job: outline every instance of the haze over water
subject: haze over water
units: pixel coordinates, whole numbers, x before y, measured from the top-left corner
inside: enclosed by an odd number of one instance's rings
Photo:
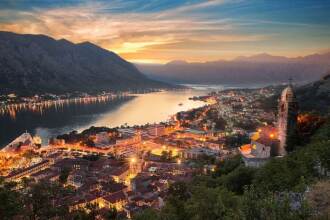
[[[60,108],[52,108],[46,109],[41,112],[35,112],[27,111],[17,112],[15,119],[7,115],[0,116],[0,146],[3,147],[25,131],[41,136],[43,140],[43,145],[47,144],[47,140],[51,137],[74,130],[80,131],[91,126],[104,126],[113,127],[120,126],[125,124],[130,125],[142,125],[148,123],[155,123],[168,120],[170,116],[177,112],[199,107],[205,104],[204,102],[189,100],[189,97],[208,94],[208,90],[187,90],[185,91],[168,91],[137,95],[134,97],[125,97],[98,103],[82,104],[74,104],[65,105]]]

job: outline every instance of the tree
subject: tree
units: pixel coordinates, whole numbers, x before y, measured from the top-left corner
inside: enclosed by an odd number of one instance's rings
[[[110,208],[106,213],[104,217],[106,220],[113,220],[117,219],[118,214],[117,209],[113,207],[114,208]]]
[[[15,191],[16,184],[14,183],[4,183],[0,188],[0,219],[8,220],[21,213],[23,206],[22,199],[22,195],[17,191]]]
[[[306,219],[310,218],[310,211],[306,204],[303,200],[295,201],[291,199],[288,193],[275,194],[270,192],[266,192],[260,191],[256,186],[249,186],[251,187],[246,187],[244,195],[242,198],[242,208],[243,218],[248,220],[263,219],[281,219],[285,220]],[[299,207],[293,208],[291,205],[293,202],[301,204]]]
[[[238,197],[231,193],[223,189],[216,188],[196,187],[193,192],[191,199],[188,200],[186,204],[185,209],[187,213],[187,218],[185,219],[204,220],[231,219],[235,219],[239,218],[239,202]]]
[[[237,135],[233,135],[226,138],[225,143],[226,146],[235,147],[239,147],[244,144],[250,143],[250,140],[248,136],[247,135],[235,134]]]
[[[184,201],[188,199],[189,197],[188,189],[186,183],[182,182],[176,182],[172,184],[171,184],[168,190],[168,195]]]
[[[134,216],[133,215],[133,220],[155,220],[159,219],[159,215],[155,210],[151,209],[148,209],[144,210],[145,211],[139,213]]]
[[[71,171],[71,169],[67,167],[64,167],[61,171],[59,178],[59,182],[62,184],[65,184],[67,181],[69,175]]]
[[[242,160],[240,155],[236,156],[232,158],[229,158],[225,160],[221,161],[217,164],[217,168],[215,174],[217,176],[219,176],[230,173],[242,164]]]
[[[66,218],[69,212],[68,206],[65,200],[62,199],[70,193],[60,186],[56,184],[45,181],[40,182],[31,184],[31,185],[27,192],[26,196],[24,196],[23,200],[25,207],[24,211],[24,215],[28,216],[31,219],[49,219],[55,217]],[[61,200],[60,206],[55,206],[54,202]]]
[[[252,182],[254,177],[255,171],[255,169],[247,167],[241,166],[233,171],[227,175],[223,176],[222,179],[223,184],[227,189],[231,191],[239,194],[243,194],[244,190],[244,187],[250,185]]]
[[[90,218],[87,212],[83,209],[77,209],[79,210],[72,211],[70,214],[70,218],[74,220],[92,220],[94,219],[90,219]]]

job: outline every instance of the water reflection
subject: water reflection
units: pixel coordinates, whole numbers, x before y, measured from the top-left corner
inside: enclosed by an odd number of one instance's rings
[[[118,126],[125,124],[132,125],[142,125],[148,123],[158,123],[156,122],[166,121],[169,117],[177,112],[182,111],[193,108],[199,107],[205,104],[204,102],[198,101],[189,100],[190,97],[200,95],[207,94],[203,91],[187,90],[189,91],[171,91],[152,93],[141,95],[139,95],[134,99],[124,104],[114,111],[101,115],[99,119],[94,123],[97,126],[103,126],[105,125],[113,127]]]
[[[167,120],[169,116],[177,112],[204,105],[203,102],[189,100],[188,98],[193,96],[206,94],[207,91],[188,90],[186,91],[169,91],[152,93],[134,96],[125,96],[117,98],[110,98],[102,100],[65,102],[55,104],[48,106],[46,103],[42,108],[36,107],[31,109],[16,107],[15,112],[15,120],[12,115],[7,113],[0,115],[0,146],[3,146],[25,131],[42,136],[43,143],[50,137],[73,130],[81,130],[93,126],[119,126],[126,123],[129,125],[138,125],[163,121]]]
[[[38,113],[42,115],[45,110],[45,109],[54,108],[55,108],[56,111],[58,108],[63,108],[64,105],[76,104],[83,104],[104,103],[108,102],[111,100],[118,98],[118,95],[99,95],[101,96],[88,97],[84,97],[68,99],[51,100],[45,101],[32,102],[28,102],[16,104],[11,104],[0,107],[0,116],[5,116],[7,115],[14,119],[16,118],[16,114],[22,111],[26,111]],[[121,95],[122,96],[120,97],[125,96],[127,95]]]

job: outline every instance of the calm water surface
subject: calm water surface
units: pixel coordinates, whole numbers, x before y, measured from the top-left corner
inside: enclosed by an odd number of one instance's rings
[[[9,115],[0,115],[0,146],[4,146],[16,137],[25,131],[41,136],[43,140],[43,144],[47,144],[47,140],[51,137],[74,130],[80,131],[91,126],[103,126],[116,127],[124,124],[131,125],[142,125],[148,123],[154,123],[168,120],[169,116],[177,112],[203,106],[204,102],[189,100],[189,97],[207,94],[208,90],[189,90],[185,91],[168,91],[138,95],[134,97],[123,97],[103,102],[84,104],[74,103],[55,108],[53,107],[45,109],[41,112],[24,111],[16,112],[16,118]]]

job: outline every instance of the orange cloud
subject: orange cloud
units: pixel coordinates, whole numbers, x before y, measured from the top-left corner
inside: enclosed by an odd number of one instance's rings
[[[214,0],[195,4],[187,5],[157,13],[125,13],[121,14],[117,13],[103,13],[103,9],[110,6],[98,3],[91,3],[74,7],[54,8],[45,10],[37,9],[30,12],[18,11],[0,11],[0,17],[9,17],[14,13],[17,18],[13,21],[0,23],[0,30],[12,31],[18,33],[43,34],[51,36],[57,39],[64,38],[77,43],[85,41],[89,41],[107,49],[115,52],[127,59],[133,61],[156,62],[166,62],[175,59],[185,59],[189,61],[197,61],[216,60],[222,58],[230,59],[242,54],[246,55],[258,52],[258,48],[253,48],[254,43],[264,41],[273,37],[272,35],[249,34],[240,33],[234,23],[227,19],[209,20],[200,15],[190,16],[187,13],[203,8],[224,4],[225,0]],[[242,49],[242,43],[248,46]],[[111,7],[118,7],[114,3]]]

